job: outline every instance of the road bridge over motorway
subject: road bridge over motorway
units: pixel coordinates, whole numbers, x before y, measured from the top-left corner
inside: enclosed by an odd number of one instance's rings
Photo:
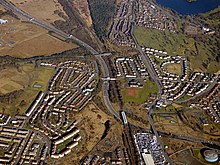
[[[108,68],[105,62],[102,57],[103,56],[107,56],[112,54],[110,53],[103,53],[101,54],[89,45],[70,34],[68,34],[58,29],[51,25],[41,21],[33,17],[27,13],[18,8],[8,0],[0,0],[0,4],[8,10],[12,12],[16,15],[30,22],[48,30],[63,38],[70,40],[71,40],[75,43],[87,49],[91,54],[95,55],[95,56],[97,60],[100,64],[103,71],[104,78],[108,78],[110,76]],[[104,80],[103,87],[103,97],[105,105],[109,112],[118,119],[121,120],[120,117],[120,116],[115,110],[112,105],[110,101],[108,92],[109,90],[109,80]]]

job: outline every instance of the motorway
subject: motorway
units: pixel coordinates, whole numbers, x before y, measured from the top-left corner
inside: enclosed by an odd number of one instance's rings
[[[89,45],[82,41],[70,34],[68,34],[58,29],[51,25],[45,23],[41,21],[40,21],[26,13],[18,8],[9,1],[7,0],[0,0],[0,4],[8,10],[13,12],[15,15],[19,16],[25,20],[32,22],[32,23],[37,25],[48,30],[49,31],[53,32],[59,36],[73,41],[77,44],[84,47],[90,52],[93,54],[98,54],[98,52]]]
[[[98,56],[95,56],[98,61],[100,64],[103,71],[103,74],[105,78],[109,77],[109,71],[107,66],[105,62],[102,57],[102,56],[109,55],[109,53],[105,53],[100,55],[99,54],[96,50],[89,45],[70,34],[66,34],[66,33],[54,27],[36,19],[18,8],[10,2],[7,0],[0,0],[0,4],[6,8],[8,10],[12,11],[15,15],[19,16],[24,19],[33,23],[54,33],[59,36],[66,39],[71,40],[77,44],[85,48],[92,54]],[[121,120],[119,115],[114,109],[109,99],[108,90],[109,92],[109,81],[107,80],[105,80],[103,86],[103,97],[105,105],[109,112],[115,116],[116,118]]]
[[[22,18],[48,30],[49,31],[51,31],[59,36],[72,41],[81,46],[86,48],[91,54],[95,55],[96,58],[100,64],[102,69],[104,78],[110,77],[109,76],[109,71],[107,66],[101,55],[93,48],[89,45],[75,37],[70,34],[68,34],[52,26],[40,21],[33,17],[29,15],[23,11],[19,9],[7,0],[0,0],[0,4],[6,8]],[[132,22],[131,35],[140,53],[143,60],[146,65],[148,72],[151,77],[155,82],[157,85],[159,90],[159,94],[158,95],[157,100],[160,100],[162,89],[162,85],[158,77],[156,72],[153,67],[148,56],[146,56],[144,52],[143,52],[134,35],[134,18],[135,20],[134,12],[134,8],[133,10],[133,18]],[[108,80],[104,80],[103,87],[103,95],[104,103],[109,112],[114,115],[117,119],[121,120],[119,115],[115,110],[112,105],[109,99],[109,93],[108,95],[109,87],[109,82]],[[162,142],[159,137],[157,130],[155,129],[153,120],[151,116],[151,114],[153,110],[153,104],[147,115],[149,123],[150,123],[151,127],[159,142],[162,144]],[[164,152],[165,157],[166,155],[166,160],[171,163],[171,162],[167,154]]]
[[[109,97],[109,92],[108,94],[109,88],[109,81],[106,79],[105,79],[103,84],[103,97],[105,105],[110,113],[114,115],[114,117],[115,117],[121,121],[120,115],[116,112],[111,103]],[[102,68],[104,78],[107,78],[110,76],[108,68],[105,62],[102,57],[102,55],[97,55],[96,58],[99,62]]]

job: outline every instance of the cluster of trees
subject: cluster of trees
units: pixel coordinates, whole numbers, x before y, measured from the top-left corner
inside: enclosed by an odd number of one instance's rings
[[[110,23],[113,17],[116,10],[116,4],[115,0],[89,0],[89,5],[93,22],[94,29],[98,37],[102,40],[107,37],[109,29]]]

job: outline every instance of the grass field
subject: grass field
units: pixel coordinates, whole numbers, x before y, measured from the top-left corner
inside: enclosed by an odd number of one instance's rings
[[[107,120],[111,119],[111,117],[107,117],[109,116],[103,112],[94,104],[89,104],[89,105],[75,116],[75,118],[84,120],[83,123],[82,128],[83,126],[83,130],[85,130],[87,135],[86,138],[88,140],[87,145],[87,150],[91,150],[94,146],[100,139],[103,134],[105,129],[105,125],[104,124]]]
[[[34,17],[44,21],[47,22],[52,23],[56,20],[64,20],[63,18],[58,15],[58,11],[59,12],[66,16],[66,14],[63,9],[63,8],[58,1],[58,0],[21,0],[11,0],[12,4],[13,3],[20,8]]]
[[[95,105],[96,104],[91,103],[86,106],[83,110],[73,116],[73,120],[75,119],[80,120],[81,125],[79,127],[80,131],[81,129],[82,139],[81,146],[77,152],[69,154],[62,159],[61,160],[60,158],[58,162],[55,162],[62,165],[71,164],[80,164],[79,161],[92,150],[99,141],[100,141],[105,129],[105,122],[108,120],[112,121],[111,122],[111,126],[112,126],[116,125],[112,117],[106,114]],[[119,134],[119,131],[115,133]],[[119,127],[117,126],[117,128],[121,128]]]
[[[32,64],[26,64],[21,66],[20,65],[19,69],[11,68],[12,67],[3,70],[0,74],[1,74],[0,81],[1,87],[0,85],[0,90],[2,94],[6,94],[13,91],[22,89],[24,91],[18,96],[17,96],[9,102],[0,102],[0,114],[4,110],[6,114],[14,115],[18,112],[20,114],[24,113],[30,105],[40,90],[45,91],[47,87],[49,80],[55,72],[55,70],[51,68],[39,67],[35,68]],[[38,89],[34,88],[33,86],[34,84],[38,84],[42,86],[42,88]]]
[[[64,149],[65,149],[68,144],[74,140],[71,138],[68,139],[62,143],[58,145],[57,144],[57,149],[55,150],[59,153]]]
[[[6,12],[4,11],[6,11],[3,6],[0,6],[0,11]]]
[[[184,55],[185,48],[184,44],[185,45],[190,49],[193,51],[196,51],[194,44],[194,40],[193,39],[189,39],[188,42],[188,44],[184,43],[186,39],[186,38],[183,34],[179,34],[161,31],[154,29],[150,29],[136,26],[135,31],[135,35],[140,45],[166,51],[173,54],[174,55]]]
[[[156,84],[152,82],[149,79],[148,81],[144,83],[144,87],[142,88],[124,88],[120,91],[122,91],[122,96],[125,103],[131,102],[138,103],[144,103],[148,98],[151,92],[152,93],[157,93],[158,91]]]
[[[208,69],[208,73],[214,73],[220,70],[220,65],[216,61],[215,55],[211,49],[209,45],[205,45],[204,43],[200,42],[196,42],[195,39],[187,37],[183,34],[179,33],[179,34],[161,31],[153,29],[151,29],[140,27],[136,27],[135,30],[135,35],[140,45],[166,51],[170,53],[172,55],[185,55],[189,58],[191,66],[192,69],[196,71],[206,71],[206,69]],[[203,63],[213,62],[211,61],[215,62],[215,67],[210,66],[209,69],[204,67]]]
[[[170,65],[166,65],[167,71],[174,74],[181,75],[181,65],[179,64],[168,64]]]
[[[165,108],[159,109],[154,111],[153,113],[167,113],[167,114],[171,113],[175,113],[176,111],[176,107],[172,105],[170,105]]]
[[[77,45],[64,42],[56,38],[49,35],[47,31],[47,30],[41,28],[35,25],[29,23],[25,23],[18,20],[10,16],[4,16],[3,19],[7,19],[9,22],[6,24],[0,26],[0,56],[9,55],[14,57],[25,58],[36,56],[45,55],[49,55],[61,52],[72,49],[79,47]]]
[[[219,8],[216,8],[213,10],[209,12],[201,14],[206,18],[207,18],[209,19],[205,19],[205,23],[206,22],[211,25],[218,26],[219,26],[220,22],[219,18],[217,17],[216,17],[220,11],[220,6],[217,7]],[[217,15],[214,17],[213,19],[213,15]],[[211,20],[210,18],[211,16]]]
[[[1,70],[0,75],[0,94],[6,94],[13,91],[17,90],[22,89],[29,83],[29,77],[27,77],[25,72],[20,72],[15,68],[8,68]]]

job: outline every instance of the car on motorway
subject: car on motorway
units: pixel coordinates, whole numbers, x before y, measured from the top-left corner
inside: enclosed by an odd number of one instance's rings
[[[68,38],[72,38],[74,36],[70,34],[69,33]]]

